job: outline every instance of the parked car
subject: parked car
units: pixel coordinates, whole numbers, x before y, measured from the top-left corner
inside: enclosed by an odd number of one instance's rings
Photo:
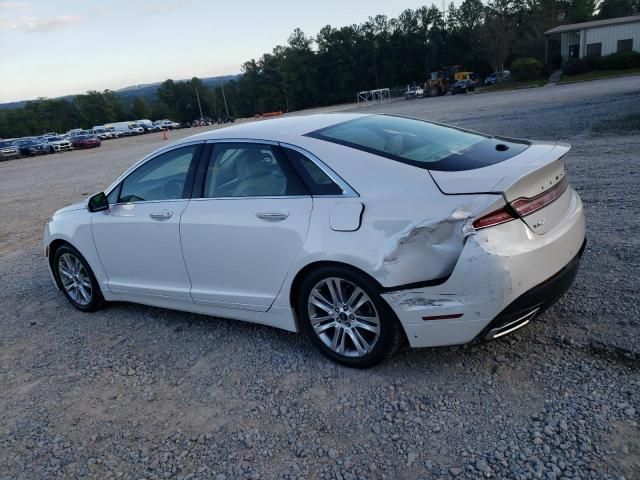
[[[90,130],[91,134],[92,134],[96,136],[102,140],[105,140],[113,138],[113,134],[103,126],[95,126]]]
[[[130,128],[135,132],[133,133],[137,135],[144,134],[146,131],[142,126],[134,122],[133,121],[130,125]]]
[[[111,138],[118,138],[123,136],[123,134],[115,129],[114,127],[106,127],[107,133],[108,131],[111,136]]]
[[[79,149],[96,148],[101,146],[101,142],[99,138],[94,135],[90,134],[85,134],[81,135],[77,135],[71,138],[71,144],[74,149]]]
[[[32,156],[47,154],[49,150],[46,145],[43,141],[37,138],[33,137],[28,137],[20,139],[15,143],[18,149],[21,156],[29,157]]]
[[[60,136],[51,136],[47,137],[42,137],[41,139],[43,143],[50,153],[55,153],[65,151],[69,151],[72,149],[72,145],[70,141]]]
[[[151,120],[145,119],[141,119],[143,120],[137,120],[135,123],[139,126],[143,128],[144,132],[144,133],[148,133],[153,132],[158,130],[154,125],[154,124]]]
[[[501,72],[495,72],[491,75],[485,79],[484,84],[487,85],[492,85],[497,83],[501,81],[507,80],[511,78],[511,74],[509,70],[504,70]]]
[[[460,80],[455,82],[451,85],[450,90],[451,94],[454,95],[460,93],[466,93],[475,90],[475,81],[470,79],[465,80]]]
[[[82,311],[95,311],[106,301],[127,301],[255,322],[306,333],[317,348],[334,361],[353,367],[367,367],[383,360],[406,339],[413,348],[452,345],[500,337],[521,328],[558,299],[574,280],[585,244],[585,220],[581,199],[568,183],[563,159],[571,147],[564,143],[512,140],[393,115],[323,114],[278,119],[205,132],[157,150],[131,167],[103,192],[56,212],[44,229],[44,248],[54,281],[72,305]]]
[[[79,135],[84,134],[85,131],[83,129],[79,128],[75,129],[73,129],[68,131],[65,135],[69,138]]]
[[[424,89],[418,86],[411,86],[413,87],[408,87],[408,88],[404,95],[406,100],[414,99],[423,97],[424,95]]]
[[[129,136],[136,135],[137,131],[133,129],[130,122],[118,122],[105,125],[106,129],[112,129],[117,132],[122,136]]]
[[[18,149],[14,140],[0,140],[0,160],[8,160],[19,157],[20,153]]]
[[[234,123],[236,119],[232,116],[227,116],[226,114],[222,114],[222,115],[218,117],[217,123],[219,124]]]
[[[170,120],[164,119],[166,120],[161,120],[157,121],[157,124],[161,127],[167,129],[176,129],[180,128],[180,124],[176,122]]]

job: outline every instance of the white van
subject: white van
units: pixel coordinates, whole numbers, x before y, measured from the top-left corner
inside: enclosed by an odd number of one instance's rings
[[[91,130],[92,133],[96,136],[102,140],[113,138],[113,135],[103,126],[94,126]]]
[[[113,128],[116,132],[120,132],[124,136],[129,136],[138,134],[140,132],[132,127],[132,122],[118,122],[104,125],[108,129]],[[143,130],[139,126],[138,129]]]
[[[145,129],[139,124],[136,122],[131,122],[130,125],[132,129],[133,131],[134,129],[135,134],[141,134],[145,133]]]

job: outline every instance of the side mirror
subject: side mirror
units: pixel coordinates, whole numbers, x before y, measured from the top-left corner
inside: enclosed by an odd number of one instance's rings
[[[99,193],[95,194],[89,199],[88,206],[88,210],[91,212],[97,212],[104,211],[109,209],[109,203],[103,191]]]

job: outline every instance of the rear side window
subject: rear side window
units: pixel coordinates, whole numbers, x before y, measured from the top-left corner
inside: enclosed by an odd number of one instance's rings
[[[295,150],[282,147],[289,161],[300,175],[313,195],[340,195],[344,193],[341,187],[336,184],[315,162],[311,160],[301,153]]]
[[[308,136],[340,144],[429,170],[448,171],[458,171],[475,169],[498,163],[513,157],[528,148],[529,143],[525,141],[492,137],[452,127],[414,119],[384,115],[372,115],[341,123],[307,134]]]
[[[208,198],[249,197],[272,197],[308,195],[306,188],[286,160],[278,157],[270,145],[266,145],[250,143],[221,143],[214,146],[206,174],[203,197]]]

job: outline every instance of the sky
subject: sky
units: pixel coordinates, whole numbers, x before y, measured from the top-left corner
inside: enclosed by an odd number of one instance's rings
[[[162,81],[168,78],[179,79],[240,73],[242,63],[272,50],[273,46],[286,43],[288,37],[295,28],[300,28],[308,35],[315,35],[325,25],[340,26],[363,22],[370,16],[382,13],[393,18],[405,9],[430,4],[432,0],[246,0],[242,1],[194,0],[22,0],[8,1],[0,0],[0,102],[4,102],[82,93],[88,90],[117,89],[133,85]]]

